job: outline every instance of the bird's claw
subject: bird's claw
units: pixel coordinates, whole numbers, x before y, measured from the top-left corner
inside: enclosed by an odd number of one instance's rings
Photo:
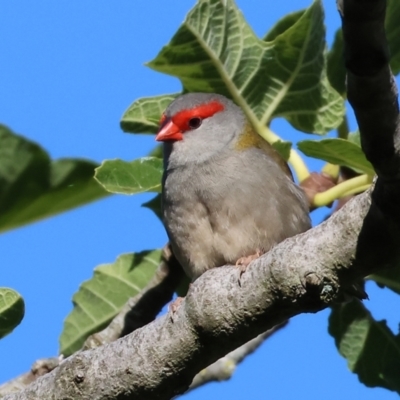
[[[239,273],[238,283],[241,285],[241,277],[246,271],[249,264],[253,261],[260,257],[263,253],[261,250],[257,249],[256,253],[251,255],[242,257],[237,260],[235,264],[236,267],[238,267]]]
[[[170,317],[172,322],[174,322],[173,317],[176,312],[184,299],[184,297],[177,297],[174,301],[169,304],[168,309],[171,314]]]

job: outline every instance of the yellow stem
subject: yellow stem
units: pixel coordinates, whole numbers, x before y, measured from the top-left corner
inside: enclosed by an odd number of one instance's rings
[[[365,174],[340,183],[334,187],[324,192],[316,194],[313,201],[313,205],[316,207],[320,207],[328,205],[335,200],[346,196],[352,194],[359,193],[365,190],[369,187],[372,182],[373,177]]]
[[[255,127],[258,132],[265,140],[271,144],[279,140],[282,140],[278,135],[271,130],[268,126],[258,123]]]
[[[295,149],[291,149],[289,159],[289,164],[292,166],[297,178],[299,182],[301,182],[308,177],[310,173],[303,159]],[[261,124],[257,124],[256,128],[258,132],[265,140],[271,144],[277,141],[282,139],[267,126]]]
[[[328,163],[327,164],[326,163],[322,169],[322,172],[329,175],[330,176],[335,179],[337,179],[339,175],[340,170],[340,166],[334,164]]]
[[[370,183],[363,185],[360,186],[343,194],[344,195],[340,197],[344,197],[359,193],[363,192],[368,189],[371,185],[371,181]]]
[[[297,151],[293,149],[291,149],[290,154],[289,160],[288,160],[290,164],[293,168],[297,177],[297,178],[300,183],[307,178],[310,174],[310,173],[303,159]]]

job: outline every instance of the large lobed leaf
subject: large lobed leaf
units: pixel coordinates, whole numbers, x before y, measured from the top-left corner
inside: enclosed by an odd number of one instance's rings
[[[14,133],[4,126],[0,125],[0,232],[11,229],[73,208],[98,199],[107,195],[106,191],[93,179],[95,164],[89,161],[76,159],[64,159],[51,161],[47,153],[38,145]]]
[[[163,95],[152,97],[143,98],[139,99],[132,104],[124,114],[121,121],[121,127],[123,131],[135,133],[153,133],[157,130],[159,123],[161,114],[167,107],[179,94],[172,94],[170,95]]]
[[[232,0],[200,0],[190,13],[169,44],[163,48],[156,58],[148,64],[152,69],[179,77],[183,84],[184,91],[197,92],[218,92],[231,98],[243,109],[254,126],[259,128],[269,123],[274,117],[283,116],[296,128],[303,131],[322,134],[340,125],[344,110],[343,101],[334,89],[329,85],[325,70],[325,35],[321,2],[317,0],[305,11],[289,15],[279,22],[266,37],[267,41],[257,38]],[[154,121],[158,120],[161,115],[155,115],[171,95],[144,99],[134,102],[122,119],[122,127],[132,132],[154,132],[156,128]],[[158,104],[145,110],[142,104],[154,104]]]
[[[142,204],[142,207],[147,208],[154,212],[155,215],[161,220],[162,220],[162,216],[161,199],[161,194],[157,194],[155,197],[148,201]]]
[[[318,141],[312,140],[302,141],[298,142],[298,147],[305,155],[326,161],[332,164],[349,167],[358,172],[365,173],[369,175],[374,175],[374,170],[372,166],[365,156],[360,146],[349,140],[341,139],[325,139]]]
[[[161,259],[161,250],[145,251],[138,253],[121,255],[115,263],[102,265],[95,268],[93,278],[83,283],[73,298],[74,309],[65,320],[63,331],[60,338],[60,353],[67,356],[79,350],[88,336],[103,329],[119,312],[128,299],[139,293],[148,283],[152,277]]]
[[[2,338],[13,331],[13,330],[22,320],[24,315],[25,309],[24,302],[21,296],[15,291],[11,289],[7,288],[0,288],[0,338]]]
[[[400,71],[400,23],[399,25],[400,17],[400,2],[397,0],[387,0],[386,18],[385,25],[385,30],[390,50],[390,55],[391,59],[390,64],[393,72],[396,76]]]
[[[335,89],[343,98],[347,98],[346,87],[346,70],[344,61],[343,48],[343,33],[341,29],[336,32],[334,41],[333,45],[328,54],[327,61],[327,72],[330,83]]]
[[[275,24],[266,34],[263,39],[263,40],[267,42],[271,42],[276,39],[276,38],[294,25],[305,12],[305,10],[301,10],[296,12],[290,13],[286,15]]]
[[[272,145],[279,153],[281,156],[285,161],[288,161],[290,154],[290,153],[292,146],[292,142],[279,140],[275,142]]]
[[[358,301],[355,300],[350,303],[347,303],[334,307],[329,320],[329,332],[334,338],[340,353],[347,359],[350,370],[358,375],[360,381],[369,387],[383,387],[396,392],[400,394],[400,382],[399,378],[400,364],[400,334],[394,335],[387,326],[385,321],[375,321],[368,310]]]
[[[161,192],[161,179],[163,171],[162,165],[164,161],[157,157],[144,157],[131,162],[127,162],[120,160],[107,160],[102,163],[100,167],[96,168],[95,179],[108,191],[113,193],[130,194],[135,194],[145,192]]]
[[[382,270],[374,274],[369,276],[368,278],[374,281],[381,287],[386,287],[398,294],[400,294],[400,266],[396,266],[395,268],[391,268]]]

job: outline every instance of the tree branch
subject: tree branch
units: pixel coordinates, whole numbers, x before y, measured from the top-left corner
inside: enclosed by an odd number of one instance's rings
[[[0,386],[0,399],[7,394],[24,390],[24,389],[38,378],[48,373],[54,369],[59,366],[59,365],[63,359],[62,355],[59,357],[55,357],[38,360],[33,363],[31,370],[1,385]]]
[[[348,99],[354,110],[360,130],[362,147],[367,157],[374,167],[381,180],[399,180],[400,162],[398,155],[399,149],[398,96],[396,84],[389,65],[389,50],[385,34],[384,27],[386,0],[351,0],[347,1],[339,0],[338,5],[342,18],[344,45],[344,53],[347,70],[347,87]]]
[[[221,381],[230,379],[237,365],[241,363],[245,358],[259,348],[263,342],[288,324],[288,320],[272,328],[229,353],[201,371],[195,376],[191,385],[188,391],[193,390],[210,382],[215,381]]]
[[[6,396],[5,399],[45,399],[63,398],[86,399],[168,399],[187,390],[196,374],[209,365],[268,329],[301,312],[317,312],[341,297],[346,288],[351,286],[355,277],[369,274],[378,264],[374,263],[371,256],[375,253],[382,255],[382,249],[373,245],[363,246],[358,240],[365,216],[374,222],[373,231],[379,236],[386,221],[375,217],[369,211],[373,208],[369,192],[352,200],[328,220],[314,229],[280,243],[268,253],[251,263],[238,284],[238,270],[233,266],[219,267],[206,272],[192,284],[188,294],[175,313],[166,315],[124,337],[110,344],[74,355],[63,361],[58,368],[35,382],[22,392]],[[356,255],[358,245],[362,250],[366,264],[358,262]]]

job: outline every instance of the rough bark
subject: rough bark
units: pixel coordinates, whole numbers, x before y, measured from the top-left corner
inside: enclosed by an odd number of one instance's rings
[[[370,193],[366,193],[354,199],[327,221],[306,233],[284,241],[267,254],[251,263],[238,284],[239,270],[232,265],[208,271],[193,283],[185,299],[174,314],[169,313],[118,341],[74,355],[62,362],[58,368],[35,382],[22,392],[6,396],[6,399],[168,399],[187,390],[197,373],[226,354],[275,325],[299,313],[319,311],[340,298],[356,277],[363,276],[376,269],[375,258],[382,258],[387,250],[373,242],[363,243],[363,232],[369,225],[375,235],[388,235],[387,222],[383,213],[372,211],[377,208],[371,201]],[[395,255],[387,261],[398,261],[398,249]],[[395,234],[399,235],[400,229],[396,224]],[[358,259],[357,250],[362,257]]]
[[[227,380],[231,378],[238,364],[239,364],[249,355],[259,348],[264,341],[281,329],[287,325],[288,321],[287,321],[269,330],[253,339],[229,353],[201,371],[195,376],[188,391],[193,390],[210,382]]]

